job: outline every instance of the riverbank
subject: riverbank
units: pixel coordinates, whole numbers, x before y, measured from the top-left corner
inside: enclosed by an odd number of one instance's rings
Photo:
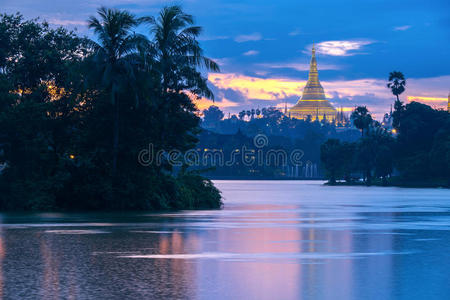
[[[258,177],[256,176],[204,176],[210,180],[262,180],[277,180],[275,181],[282,180],[288,180],[293,181],[291,180],[304,181],[309,181],[326,180],[325,178],[321,177],[308,178],[304,178],[296,177],[298,178],[288,177],[283,177],[263,176]]]
[[[330,182],[326,182],[325,185],[335,186],[372,186],[393,187],[416,188],[450,188],[450,184],[444,180],[430,180],[414,181],[402,179],[401,178],[391,177],[386,183],[381,180],[373,180],[370,185],[365,182],[361,181],[344,182],[344,181],[331,184]]]

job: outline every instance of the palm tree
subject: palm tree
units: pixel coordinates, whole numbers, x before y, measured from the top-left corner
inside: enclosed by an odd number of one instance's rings
[[[244,110],[240,112],[239,113],[239,119],[243,120],[243,118],[244,118],[246,114]]]
[[[404,108],[403,104],[399,99],[399,95],[405,91],[406,81],[403,73],[396,71],[392,71],[394,72],[390,72],[387,87],[391,89],[392,93],[396,96],[396,100],[394,104],[393,122],[392,124],[394,128],[399,129],[400,125],[399,120],[401,115],[404,110]]]
[[[132,31],[139,23],[135,16],[126,11],[101,7],[97,12],[100,18],[93,16],[89,18],[88,23],[89,28],[94,30],[99,43],[92,41],[94,53],[93,60],[102,79],[102,85],[111,98],[111,102],[114,107],[113,128],[113,158],[112,167],[113,175],[115,175],[117,167],[117,160],[119,149],[119,130],[120,108],[120,92],[123,92],[124,85],[128,82],[133,82],[134,74],[133,65],[130,54],[135,53],[139,43],[147,41],[144,37],[136,34]]]
[[[372,118],[368,111],[368,109],[364,106],[359,106],[352,112],[351,117],[356,128],[360,129],[362,133],[362,136],[364,136],[364,130],[369,128],[369,127],[372,122]]]
[[[185,90],[189,90],[197,96],[202,96],[213,98],[212,93],[206,84],[206,80],[201,73],[197,71],[197,67],[203,67],[210,71],[219,72],[219,66],[212,60],[203,55],[203,51],[197,39],[203,29],[198,26],[194,26],[194,21],[192,16],[183,12],[180,6],[169,6],[163,8],[156,19],[152,16],[140,18],[140,20],[149,24],[151,32],[154,36],[153,48],[155,52],[155,57],[158,62],[158,68],[162,76],[162,93],[179,92]]]
[[[261,113],[263,117],[265,117],[267,113],[267,107],[266,109],[265,107],[261,109]]]
[[[390,72],[387,87],[391,89],[393,95],[395,95],[397,99],[397,101],[401,101],[399,99],[399,95],[403,93],[405,91],[406,81],[402,72],[396,71],[392,71],[394,72]]]
[[[156,62],[150,67],[159,75],[159,95],[156,110],[162,112],[161,119],[166,121],[159,123],[159,138],[161,142],[161,147],[179,147],[178,142],[182,143],[182,139],[170,140],[167,136],[177,136],[169,131],[171,127],[173,131],[174,126],[181,118],[172,118],[175,113],[191,113],[195,112],[195,107],[191,101],[185,97],[187,91],[195,98],[206,97],[214,100],[214,96],[207,84],[207,80],[197,68],[203,68],[207,71],[219,72],[219,66],[212,60],[203,55],[203,51],[197,39],[202,30],[200,26],[194,26],[194,21],[192,16],[183,12],[180,6],[169,6],[163,8],[156,18],[151,16],[142,18],[139,20],[150,25],[150,31],[153,36],[152,46],[150,49],[151,61]]]

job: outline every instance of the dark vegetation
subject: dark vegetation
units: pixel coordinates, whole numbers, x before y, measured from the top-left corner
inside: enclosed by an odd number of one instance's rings
[[[365,184],[429,187],[443,186],[450,187],[450,115],[447,111],[434,109],[427,105],[415,102],[404,105],[398,97],[405,89],[406,81],[403,74],[399,72],[392,72],[389,77],[388,87],[396,97],[393,114],[393,130],[387,130],[374,121],[365,107],[358,107],[352,115],[354,125],[362,131],[362,136],[357,142],[349,143],[334,139],[327,140],[321,147],[321,158],[330,184],[336,184],[336,180],[345,180],[347,184],[354,184],[356,179],[362,176]]]
[[[221,204],[220,194],[210,181],[185,167],[175,172],[166,161],[159,165],[142,166],[138,161],[138,153],[152,144],[155,149],[177,149],[183,152],[196,146],[200,120],[191,97],[212,97],[200,69],[218,71],[218,65],[204,56],[197,40],[202,28],[194,25],[192,16],[186,14],[177,6],[165,7],[157,17],[138,18],[126,11],[102,8],[98,10],[98,16],[88,19],[89,27],[96,36],[93,41],[61,28],[51,28],[47,23],[36,20],[24,20],[21,15],[0,15],[0,163],[5,166],[0,175],[0,210],[145,210],[219,208]],[[147,36],[134,33],[138,26],[146,30]]]
[[[247,149],[260,150],[267,154],[270,150],[283,151],[288,154],[298,149],[303,151],[300,165],[296,166],[289,158],[284,162],[278,161],[277,165],[274,160],[266,160],[262,163],[258,163],[256,154],[250,154],[256,157],[253,164],[243,164],[241,156],[237,156],[238,160],[232,164],[221,164],[217,160],[207,161],[207,166],[211,168],[205,175],[213,178],[278,179],[307,178],[323,178],[323,173],[320,169],[320,146],[328,139],[333,138],[348,142],[356,141],[362,134],[356,129],[351,127],[349,120],[342,118],[341,122],[313,121],[290,118],[274,107],[255,109],[240,112],[238,116],[233,116],[223,119],[224,114],[217,106],[211,106],[203,112],[203,119],[202,126],[205,130],[200,134],[198,148],[200,154],[206,149],[211,152],[222,152],[225,162],[231,161],[232,151]],[[267,137],[267,146],[258,149],[254,144],[254,137],[261,133]],[[314,168],[314,172],[304,170],[308,164]]]

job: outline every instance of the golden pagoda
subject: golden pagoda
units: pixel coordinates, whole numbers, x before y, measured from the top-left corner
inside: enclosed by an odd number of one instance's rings
[[[328,100],[326,99],[323,87],[321,85],[318,76],[317,64],[315,54],[315,48],[313,44],[310,66],[309,76],[301,98],[293,107],[288,110],[291,117],[305,120],[310,118],[311,121],[327,119],[327,121],[332,122],[336,117],[336,110]]]

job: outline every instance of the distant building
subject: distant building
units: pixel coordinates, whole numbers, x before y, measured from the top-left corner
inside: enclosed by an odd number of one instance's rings
[[[344,111],[342,107],[341,108],[336,114],[336,120],[335,118],[336,126],[339,127],[348,127],[351,125],[351,121],[349,119],[348,115],[344,113]]]
[[[310,64],[309,77],[301,98],[289,111],[290,117],[299,119],[315,121],[316,120],[320,121],[325,119],[330,122],[334,122],[336,119],[336,110],[330,102],[326,99],[324,90],[319,81],[318,76],[317,64],[315,54],[315,49],[313,45],[312,51],[312,55]]]
[[[387,130],[389,131],[393,129],[393,119],[392,104],[391,107],[390,112],[385,114],[382,121],[381,126]]]

